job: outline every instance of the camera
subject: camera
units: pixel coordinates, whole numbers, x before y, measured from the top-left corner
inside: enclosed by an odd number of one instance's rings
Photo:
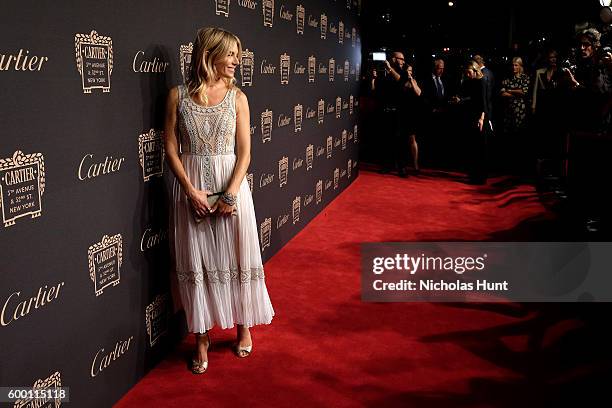
[[[386,53],[384,52],[372,52],[372,60],[375,61],[385,61],[386,59]]]
[[[560,65],[561,69],[570,71],[573,74],[575,74],[577,67],[577,66],[575,63],[575,62],[568,58],[568,59],[563,60]]]
[[[386,74],[385,67],[385,62],[387,58],[385,52],[373,52],[371,53],[372,57],[372,66],[377,72],[378,76],[383,76]]]

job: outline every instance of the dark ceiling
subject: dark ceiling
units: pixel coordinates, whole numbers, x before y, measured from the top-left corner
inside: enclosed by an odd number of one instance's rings
[[[548,41],[552,38],[555,45],[568,43],[573,36],[575,24],[586,21],[600,24],[599,15],[600,6],[598,0],[576,0],[564,2],[535,0],[492,1],[454,0],[454,7],[449,7],[448,0],[404,1],[362,0],[362,37],[364,48],[371,49],[383,46],[419,49],[439,49],[445,47],[459,48],[500,49],[508,48],[513,41],[525,45],[534,40],[544,38]]]

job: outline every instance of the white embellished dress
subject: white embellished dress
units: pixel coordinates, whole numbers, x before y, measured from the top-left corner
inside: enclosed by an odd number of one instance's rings
[[[237,197],[237,216],[223,216],[209,215],[200,223],[195,222],[190,204],[181,186],[175,178],[173,189],[172,227],[174,251],[180,296],[185,312],[189,331],[203,333],[218,324],[222,328],[230,328],[237,324],[249,327],[260,324],[270,324],[274,313],[265,283],[252,195],[246,177],[242,180]],[[231,179],[236,161],[235,149],[236,127],[236,88],[228,90],[223,100],[217,105],[206,107],[198,104],[191,99],[184,85],[179,85],[178,130],[181,148],[181,160],[187,176],[196,189],[217,192],[224,191]]]

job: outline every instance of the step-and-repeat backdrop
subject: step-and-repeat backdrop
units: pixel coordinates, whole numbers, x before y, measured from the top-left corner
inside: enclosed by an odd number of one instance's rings
[[[312,0],[70,1],[7,1],[0,3],[0,211],[2,216],[0,230],[0,386],[69,388],[71,406],[109,407],[142,377],[185,332],[183,315],[175,310],[168,233],[169,190],[174,178],[164,161],[163,128],[165,101],[169,88],[181,83],[189,66],[196,29],[205,26],[219,26],[240,36],[244,50],[236,82],[249,98],[251,113],[252,160],[247,176],[254,200],[263,259],[271,257],[356,178],[359,135],[357,119],[361,51],[357,0]],[[58,406],[60,394],[45,394],[33,399],[26,395],[14,407]]]

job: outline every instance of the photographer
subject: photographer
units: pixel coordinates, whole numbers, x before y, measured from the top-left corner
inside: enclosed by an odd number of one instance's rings
[[[611,71],[612,67],[612,55],[609,49],[601,49],[601,35],[595,28],[589,28],[578,33],[577,38],[580,47],[579,56],[575,67],[564,67],[563,72],[569,84],[570,92],[570,105],[573,111],[569,134],[569,154],[570,160],[568,180],[571,197],[576,206],[578,213],[588,232],[599,232],[609,226],[608,212],[611,203],[604,193],[604,186],[609,184],[610,165],[609,153],[612,143],[610,128],[612,97]]]
[[[383,62],[384,71],[380,75],[377,69],[372,69],[370,83],[371,89],[379,98],[382,103],[383,117],[383,128],[385,140],[380,141],[382,169],[379,171],[384,174],[396,169],[400,177],[406,177],[405,168],[405,143],[400,126],[403,119],[402,114],[404,91],[405,84],[409,81],[408,74],[405,68],[405,59],[403,53],[396,51],[391,54],[391,59]]]
[[[610,73],[612,69],[612,54],[609,47],[602,49],[600,41],[601,35],[596,29],[590,28],[580,32],[577,37],[580,48],[579,58],[575,67],[564,67],[563,71],[569,80],[570,86],[573,91],[573,105],[575,109],[575,120],[571,125],[577,129],[601,132],[609,130],[611,118],[611,103],[612,86]]]

